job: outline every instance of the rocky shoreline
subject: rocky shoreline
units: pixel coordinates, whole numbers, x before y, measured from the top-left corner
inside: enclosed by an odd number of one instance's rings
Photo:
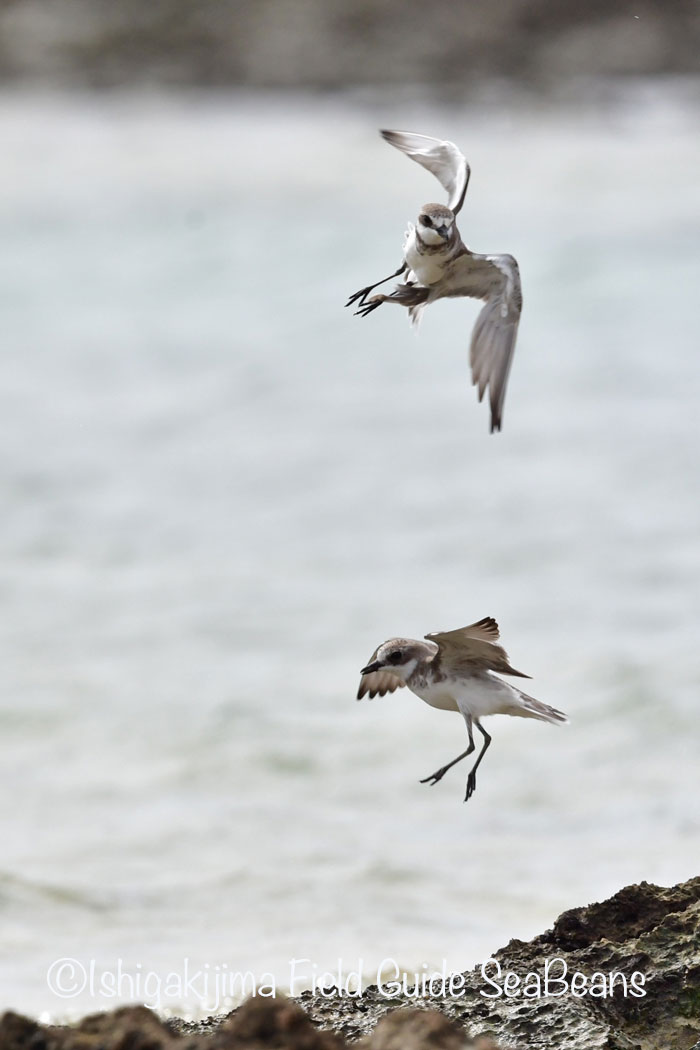
[[[462,975],[453,994],[416,997],[371,986],[358,995],[327,996],[305,992],[297,1000],[252,998],[230,1014],[195,1023],[176,1020],[162,1021],[146,1007],[128,1007],[88,1017],[74,1026],[49,1026],[7,1011],[0,1020],[0,1050],[263,1050],[340,1050],[352,1044],[364,1050],[499,1050],[700,1050],[700,876],[668,889],[644,883],[623,889],[606,901],[564,912],[550,930],[528,942],[514,940],[494,955],[486,976],[480,969]]]
[[[339,0],[332,4],[319,0],[201,0],[152,0],[147,4],[134,0],[97,3],[92,0],[13,0],[0,6],[0,82],[111,88],[118,86],[292,88],[328,91],[363,85],[472,85],[488,77],[545,87],[570,78],[700,73],[699,20],[694,0],[666,0],[665,4],[626,0],[610,5],[594,0],[528,0],[502,0],[498,3],[433,1],[429,15],[421,0]]]

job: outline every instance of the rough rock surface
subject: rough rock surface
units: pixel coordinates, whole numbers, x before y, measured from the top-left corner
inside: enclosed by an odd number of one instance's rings
[[[622,973],[628,978],[628,996],[622,995],[622,980],[616,979],[614,996],[574,995],[535,998],[513,997],[486,998],[483,992],[496,993],[483,979],[480,969],[467,975],[464,991],[457,996],[429,1003],[473,1035],[490,1033],[502,1047],[540,1050],[692,1050],[700,1040],[700,877],[668,889],[644,883],[623,889],[607,901],[563,912],[550,930],[527,943],[515,940],[495,954],[503,974],[510,970],[524,979],[528,973],[543,974],[546,961],[551,960],[553,978],[562,973],[562,967],[552,960],[563,959],[567,967],[567,981],[576,970],[584,975]],[[354,1038],[370,1030],[378,1017],[404,1003],[379,996],[377,987],[369,987],[360,1002],[347,999],[331,1001],[303,994],[300,1000],[313,1020]],[[635,970],[644,975],[644,997],[633,997],[629,980]],[[553,981],[553,991],[561,991],[561,985]]]
[[[341,996],[330,998],[304,993],[298,1000],[253,998],[227,1016],[194,1023],[175,1021],[164,1023],[144,1007],[131,1007],[88,1017],[74,1027],[44,1026],[9,1011],[0,1020],[0,1050],[319,1050],[341,1050],[352,1042],[361,1050],[539,1050],[700,1050],[700,877],[668,889],[644,883],[625,888],[606,901],[562,913],[552,929],[526,943],[514,940],[494,956],[502,970],[498,979],[494,962],[488,972],[501,988],[508,970],[535,989],[549,959],[554,991],[561,991],[562,961],[566,962],[568,990],[557,996],[487,998],[482,992],[496,993],[478,970],[464,974],[464,985],[457,995],[423,1000],[401,994],[391,998],[372,985],[359,997]],[[590,994],[608,988],[601,976],[613,973],[625,976],[629,993],[624,996],[622,976],[615,978],[613,995]],[[586,976],[588,993],[576,996],[569,988],[574,971]],[[644,975],[644,996],[632,996],[630,978],[635,971]]]

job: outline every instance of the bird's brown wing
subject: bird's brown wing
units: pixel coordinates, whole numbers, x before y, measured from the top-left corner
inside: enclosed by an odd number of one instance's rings
[[[440,632],[426,636],[428,639],[438,638],[447,638],[454,635],[463,638],[467,637],[471,639],[494,643],[498,641],[500,637],[500,633],[498,623],[493,617],[488,616],[466,627],[449,632]]]
[[[473,330],[470,351],[470,362],[473,384],[477,386],[479,402],[488,388],[491,413],[491,430],[501,430],[505,393],[513,356],[522,306],[522,292],[517,261],[510,255],[481,255],[468,252],[455,259],[449,279],[451,296],[461,295],[485,300],[485,304],[478,316]]]
[[[438,654],[436,660],[441,670],[461,674],[477,671],[491,670],[498,673],[527,678],[531,677],[510,666],[506,651],[496,642],[499,637],[498,625],[493,618],[487,617],[466,627],[452,631],[432,633],[424,636],[438,645]]]
[[[371,700],[377,695],[382,696],[392,692],[406,684],[399,677],[385,668],[361,676],[357,697],[359,701],[367,694]],[[375,662],[379,650],[379,646],[367,663],[367,666]]]

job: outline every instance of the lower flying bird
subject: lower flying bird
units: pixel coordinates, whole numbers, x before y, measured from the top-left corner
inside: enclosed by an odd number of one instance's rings
[[[487,617],[471,625],[453,631],[427,634],[424,641],[395,637],[381,644],[363,669],[357,699],[390,693],[404,685],[433,708],[461,712],[466,722],[469,746],[463,753],[420,782],[433,785],[439,782],[448,770],[474,751],[473,726],[478,729],[485,741],[467,779],[465,802],[474,794],[477,770],[491,741],[480,720],[487,715],[504,714],[555,723],[567,723],[569,718],[565,714],[529,696],[516,687],[495,676],[493,672],[524,678],[530,677],[510,666],[506,651],[498,644],[499,628],[494,618]]]
[[[517,262],[510,254],[488,255],[473,253],[463,242],[454,221],[464,202],[470,173],[466,159],[454,143],[414,133],[385,130],[381,132],[385,140],[435,175],[448,194],[448,205],[426,204],[421,210],[415,227],[409,223],[404,243],[404,260],[393,274],[353,294],[346,305],[359,305],[357,313],[366,316],[385,302],[407,307],[411,321],[416,326],[426,305],[444,297],[470,297],[486,301],[475,323],[471,342],[470,361],[473,382],[477,387],[480,402],[488,387],[491,412],[491,432],[501,430],[504,398],[515,345],[522,304],[521,284]],[[391,294],[368,296],[379,285],[403,274],[407,275]]]

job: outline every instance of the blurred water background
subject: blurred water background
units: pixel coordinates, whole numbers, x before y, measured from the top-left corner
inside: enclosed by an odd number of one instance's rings
[[[530,938],[560,912],[641,880],[669,883],[697,874],[700,555],[698,288],[700,284],[700,140],[696,82],[634,80],[594,101],[557,103],[504,90],[470,104],[427,103],[421,95],[356,98],[279,94],[52,93],[17,87],[0,95],[3,353],[0,357],[2,755],[0,899],[3,1006],[57,1016],[112,1006],[86,989],[65,1001],[47,989],[46,969],[58,958],[167,973],[189,963],[287,976],[291,957],[371,972],[387,956],[407,968],[472,966],[512,937]],[[402,311],[385,308],[363,321],[342,308],[349,293],[398,266],[404,225],[423,201],[442,198],[434,180],[378,139],[377,126],[404,127],[455,139],[473,166],[460,228],[474,250],[513,252],[521,265],[525,306],[501,435],[488,435],[488,412],[468,384],[468,342],[478,303],[437,303],[415,338]],[[459,626],[488,614],[498,618],[513,664],[535,676],[529,691],[572,716],[567,728],[496,718],[476,797],[463,805],[465,770],[458,766],[433,790],[417,782],[464,747],[463,721],[429,708],[408,692],[356,705],[357,672],[381,639]],[[175,996],[171,1007],[196,1014],[204,1005]]]

